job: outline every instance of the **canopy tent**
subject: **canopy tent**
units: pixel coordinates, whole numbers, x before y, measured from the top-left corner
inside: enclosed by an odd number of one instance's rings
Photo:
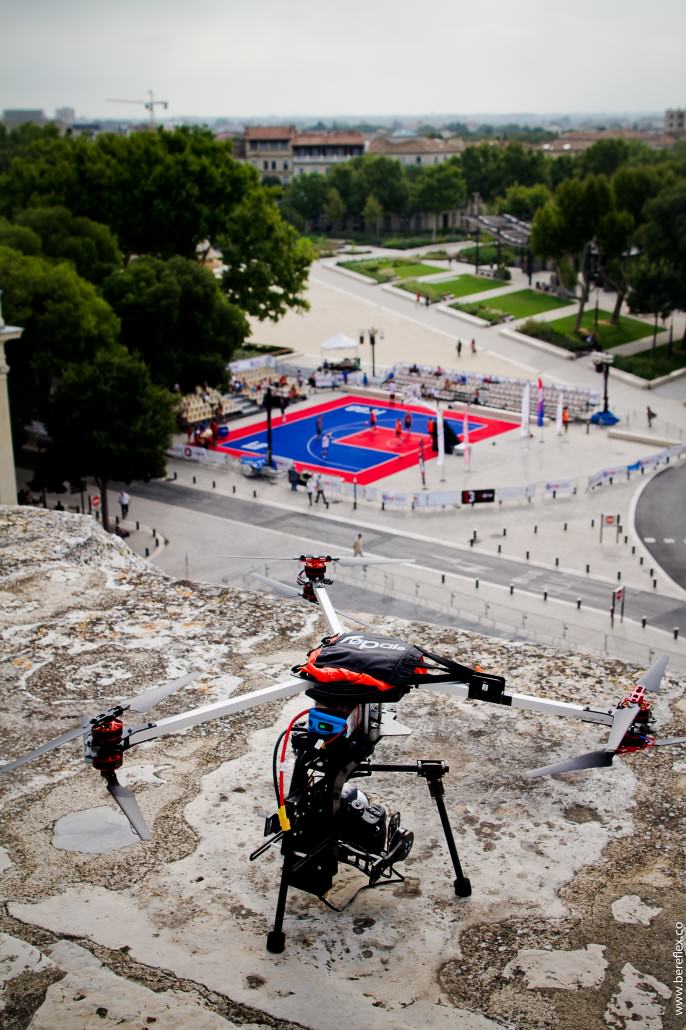
[[[324,341],[320,345],[320,350],[323,351],[347,349],[356,349],[358,346],[358,341],[340,333]]]

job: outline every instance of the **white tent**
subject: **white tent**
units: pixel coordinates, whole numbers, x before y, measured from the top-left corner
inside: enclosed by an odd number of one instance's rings
[[[320,345],[320,351],[348,349],[356,349],[359,342],[341,333],[324,341]]]

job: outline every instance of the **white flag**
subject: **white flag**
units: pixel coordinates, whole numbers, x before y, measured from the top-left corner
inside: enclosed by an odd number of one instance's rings
[[[525,384],[522,395],[521,420],[520,434],[522,438],[529,438],[530,407],[531,385],[528,380]]]
[[[561,435],[563,431],[563,396],[560,390],[558,394],[556,414],[556,430],[558,435]]]

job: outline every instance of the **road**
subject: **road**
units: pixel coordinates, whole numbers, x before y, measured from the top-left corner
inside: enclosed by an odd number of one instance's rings
[[[686,464],[666,468],[649,483],[640,496],[635,513],[635,525],[637,533],[656,561],[680,587],[686,588]]]
[[[437,572],[450,572],[506,587],[510,584],[540,595],[546,590],[550,598],[573,602],[580,598],[583,604],[607,615],[612,591],[616,584],[545,568],[443,544],[438,541],[417,538],[368,526],[365,531],[365,547],[368,552],[394,558],[413,557],[419,565]],[[136,497],[225,520],[227,525],[224,547],[238,556],[246,545],[236,539],[236,525],[278,533],[294,540],[292,553],[298,553],[303,541],[324,538],[327,547],[349,553],[351,544],[351,526],[337,518],[319,515],[315,521],[308,512],[295,512],[254,501],[246,501],[169,482],[154,481],[148,484],[134,484],[129,491]],[[633,588],[626,593],[626,616],[637,621],[646,616],[650,625],[670,631],[675,627],[686,634],[686,605],[681,600]],[[208,577],[207,568],[200,578],[221,578],[217,571],[219,564],[214,556],[208,556],[209,570],[214,569],[214,576]],[[272,553],[279,553],[284,543],[280,539]]]

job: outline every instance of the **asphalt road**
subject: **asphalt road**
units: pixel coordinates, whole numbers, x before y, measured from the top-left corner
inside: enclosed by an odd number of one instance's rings
[[[413,557],[418,564],[436,571],[477,577],[484,582],[525,589],[540,594],[547,589],[549,597],[573,602],[581,597],[583,605],[607,614],[612,591],[617,584],[555,570],[540,568],[501,557],[482,554],[432,541],[409,539],[400,534],[367,527],[365,531],[365,546],[368,552],[394,558]],[[320,514],[314,527],[312,517],[306,512],[292,512],[253,501],[245,501],[168,482],[155,481],[148,484],[135,484],[129,489],[132,495],[167,505],[176,506],[264,530],[269,530],[301,540],[324,538],[331,550],[340,549],[347,555],[351,544],[351,526]],[[645,616],[651,625],[670,631],[675,627],[686,634],[686,603],[654,592],[632,589],[626,593],[626,617],[638,620]],[[234,541],[229,547],[240,554],[240,546]],[[302,545],[294,543],[294,554]]]
[[[656,561],[680,587],[686,588],[686,464],[668,467],[650,481],[640,496],[635,513],[635,527],[641,539]]]

